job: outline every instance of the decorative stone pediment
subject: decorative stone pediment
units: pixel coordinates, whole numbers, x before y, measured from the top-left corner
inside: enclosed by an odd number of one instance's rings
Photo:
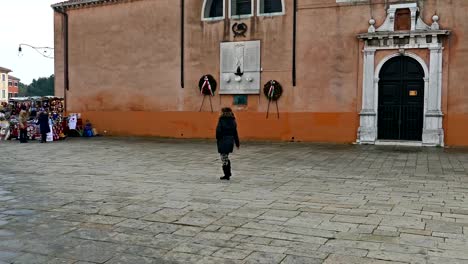
[[[408,3],[404,4],[400,4],[390,5],[387,11],[387,16],[383,24],[377,28],[375,26],[376,21],[372,18],[368,21],[370,25],[367,33],[359,34],[357,37],[365,42],[366,47],[385,48],[427,48],[440,45],[441,37],[451,34],[449,30],[441,30],[438,23],[439,18],[436,14],[432,18],[433,22],[430,26],[423,21],[419,14],[419,9],[416,3]],[[400,10],[409,10],[408,22],[406,21],[410,26],[409,30],[396,30],[395,26],[397,22],[397,15]]]
[[[376,31],[378,32],[395,31],[395,22],[396,14],[397,10],[404,9],[409,9],[411,14],[411,31],[422,30],[428,30],[431,28],[425,23],[424,23],[418,14],[419,10],[416,3],[410,3],[408,4],[398,4],[392,5],[388,8],[387,12],[387,16],[385,21]]]

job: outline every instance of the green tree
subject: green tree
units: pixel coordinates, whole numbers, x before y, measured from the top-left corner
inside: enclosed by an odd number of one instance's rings
[[[20,82],[19,85],[19,89],[18,96],[23,97],[21,96],[26,96],[27,92],[27,85],[23,83]]]
[[[54,95],[54,75],[49,76],[51,77],[42,77],[38,79],[33,79],[32,83],[29,85],[25,85],[21,83],[20,82],[19,91],[19,96],[49,96]]]

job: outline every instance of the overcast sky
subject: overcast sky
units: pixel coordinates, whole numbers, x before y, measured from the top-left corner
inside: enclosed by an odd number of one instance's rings
[[[45,58],[32,49],[27,47],[23,49],[22,56],[18,56],[18,47],[20,43],[25,43],[33,46],[42,47],[53,47],[54,43],[53,28],[53,11],[50,5],[59,2],[63,2],[60,0],[0,0],[0,35],[0,67],[8,68],[12,70],[12,75],[21,79],[21,82],[28,84],[34,79],[41,77],[47,77],[54,73],[54,63],[53,59]]]

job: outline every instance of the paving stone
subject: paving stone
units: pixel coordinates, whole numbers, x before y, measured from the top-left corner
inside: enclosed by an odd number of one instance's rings
[[[123,252],[130,255],[134,255],[152,258],[161,258],[166,254],[168,253],[168,250],[158,248],[139,246],[129,245]]]
[[[108,261],[104,262],[107,264],[124,264],[131,263],[148,264],[155,263],[156,260],[151,258],[144,257],[132,255],[124,254],[118,254]]]
[[[232,239],[231,237],[231,241],[234,241],[243,243],[247,243],[264,245],[268,245],[274,241],[273,239],[268,238],[251,236],[239,235],[235,235]]]
[[[186,210],[182,209],[177,209],[165,208],[152,214],[148,214],[141,218],[144,220],[158,222],[165,222],[169,223],[174,222],[178,220],[184,216],[187,212]]]
[[[181,252],[206,256],[209,256],[220,249],[219,247],[216,247],[198,244],[192,243],[182,243],[173,249],[174,252]]]
[[[171,251],[164,256],[164,258],[172,263],[176,264],[181,263],[188,264],[195,263],[203,259],[203,256],[192,254],[180,252]],[[158,263],[157,260],[156,263]]]
[[[268,245],[264,245],[247,243],[240,243],[236,248],[261,252],[278,253],[283,253],[288,249],[284,247],[277,247]]]
[[[124,227],[136,229],[143,229],[148,226],[152,224],[151,222],[147,221],[140,220],[134,219],[127,219],[115,225],[117,227]]]
[[[236,235],[232,234],[228,234],[216,232],[200,232],[194,237],[197,239],[210,239],[215,240],[213,239],[229,240]]]
[[[254,251],[248,250],[237,249],[227,248],[223,248],[213,254],[212,256],[216,257],[241,260],[245,259],[248,255],[249,255]]]
[[[283,264],[319,264],[323,263],[323,260],[321,259],[307,257],[299,256],[289,255],[280,263]]]
[[[348,223],[334,222],[324,221],[319,224],[314,226],[315,227],[318,229],[328,230],[330,231],[347,232],[352,229],[356,229],[358,226],[358,224]]]
[[[341,247],[337,246],[323,245],[317,250],[319,251],[329,253],[344,255],[356,256],[360,257],[364,257],[368,254],[368,250],[364,249],[352,248]]]
[[[280,263],[286,256],[286,255],[278,253],[264,252],[254,252],[246,258],[245,261],[246,264],[269,264]]]
[[[426,255],[416,254],[411,254],[394,252],[386,251],[369,251],[368,255],[367,253],[367,258],[371,258],[383,260],[394,261],[404,262],[408,262],[416,264],[425,264],[426,262]]]
[[[418,235],[427,236],[431,236],[432,232],[432,230],[428,230],[412,229],[404,228],[400,228],[397,230],[401,233],[404,233]]]
[[[124,251],[126,247],[104,242],[91,241],[83,241],[79,244],[66,248],[62,251],[56,253],[56,256],[63,258],[72,259],[91,262],[102,263],[107,261],[113,257],[115,253],[120,251]]]
[[[401,253],[418,254],[427,255],[427,249],[423,247],[417,247],[409,245],[393,244],[387,243],[383,243],[380,248],[381,251],[387,251]]]
[[[144,227],[143,230],[148,231],[155,234],[164,233],[173,233],[182,227],[179,225],[164,223],[150,223],[150,225]]]
[[[463,227],[459,224],[455,223],[451,223],[440,221],[427,221],[426,224],[426,230],[429,230],[434,232],[447,233],[462,234],[463,232]]]
[[[34,210],[22,209],[16,209],[14,210],[7,210],[2,212],[2,214],[16,216],[22,216],[31,215],[35,213],[35,211]]]
[[[395,216],[388,216],[383,219],[382,220],[381,224],[387,226],[392,226],[400,228],[420,229],[424,229],[425,227],[425,222],[423,222],[421,218],[412,217],[404,216],[399,217]]]
[[[68,233],[68,236],[78,238],[87,239],[91,240],[108,241],[112,240],[112,237],[118,234],[109,230],[103,229],[82,228],[81,228]]]
[[[15,233],[11,231],[2,229],[0,229],[0,238],[4,239],[2,238],[7,237],[11,237],[15,235]]]
[[[12,259],[21,255],[21,253],[13,251],[6,251],[0,250],[0,261],[4,261],[6,262]]]
[[[127,219],[126,218],[109,216],[99,215],[91,215],[86,218],[86,221],[89,222],[93,223],[104,224],[113,225],[121,222]]]
[[[75,264],[76,262],[76,260],[70,259],[56,258],[52,257],[47,260],[47,264]]]
[[[322,263],[325,264],[391,264],[403,264],[408,262],[406,262],[388,261],[375,259],[364,257],[358,257],[343,255],[338,255],[332,254]]]
[[[238,217],[226,216],[214,222],[214,224],[222,226],[226,226],[239,227],[249,222],[252,219],[248,218]]]
[[[362,249],[373,250],[377,250],[381,247],[381,243],[373,242],[359,241],[345,240],[329,240],[326,244],[326,246],[329,246],[337,248],[353,248]]]
[[[331,222],[356,223],[354,224],[369,224],[378,225],[381,221],[381,217],[379,217],[375,215],[371,215],[366,217],[358,216],[341,215],[337,215],[330,219]]]
[[[210,215],[199,212],[192,212],[194,213],[189,213],[181,218],[176,222],[177,224],[186,225],[198,226],[205,227],[211,224],[220,218],[218,217],[214,217]]]
[[[285,221],[293,217],[297,216],[300,212],[295,210],[296,211],[286,210],[268,210],[260,216],[257,218],[262,219],[267,219],[274,220]]]
[[[256,218],[261,215],[266,211],[265,209],[249,208],[241,208],[237,210],[236,210],[231,213],[227,214],[230,216],[248,218]]]
[[[252,236],[257,236],[262,237],[267,235],[270,231],[266,230],[253,229],[245,228],[238,228],[233,231],[234,234]]]
[[[203,230],[203,228],[199,227],[183,226],[175,232],[174,233],[175,235],[184,236],[188,236],[192,237],[195,236]]]
[[[427,264],[441,264],[439,263],[448,264],[468,264],[468,260],[457,259],[451,258],[447,258],[430,256],[427,259]]]
[[[200,264],[221,264],[219,263],[228,264],[244,264],[244,261],[240,260],[236,260],[223,258],[211,257],[205,257],[197,262],[195,263]]]
[[[401,234],[400,237],[400,243],[403,244],[417,246],[429,248],[433,248],[437,247],[438,243],[440,243],[444,241],[444,239],[442,238],[434,237],[430,236],[426,236],[407,234]]]
[[[323,244],[327,242],[327,239],[325,238],[310,236],[280,232],[271,232],[267,234],[266,233],[265,237],[276,239],[287,240],[303,242],[319,244]]]
[[[429,256],[432,256],[450,258],[461,259],[468,260],[468,253],[465,249],[465,251],[453,250],[429,250],[428,253]]]
[[[14,260],[9,263],[16,264],[30,264],[47,263],[48,259],[48,257],[42,255],[26,253],[27,254],[20,255],[20,256],[13,259]]]

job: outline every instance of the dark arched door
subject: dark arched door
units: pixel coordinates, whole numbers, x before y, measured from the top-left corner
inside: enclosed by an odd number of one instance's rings
[[[406,140],[421,141],[422,139],[424,103],[424,71],[419,62],[412,58],[405,56],[398,56],[387,61],[382,68],[379,76],[378,107],[378,138],[385,140]]]

